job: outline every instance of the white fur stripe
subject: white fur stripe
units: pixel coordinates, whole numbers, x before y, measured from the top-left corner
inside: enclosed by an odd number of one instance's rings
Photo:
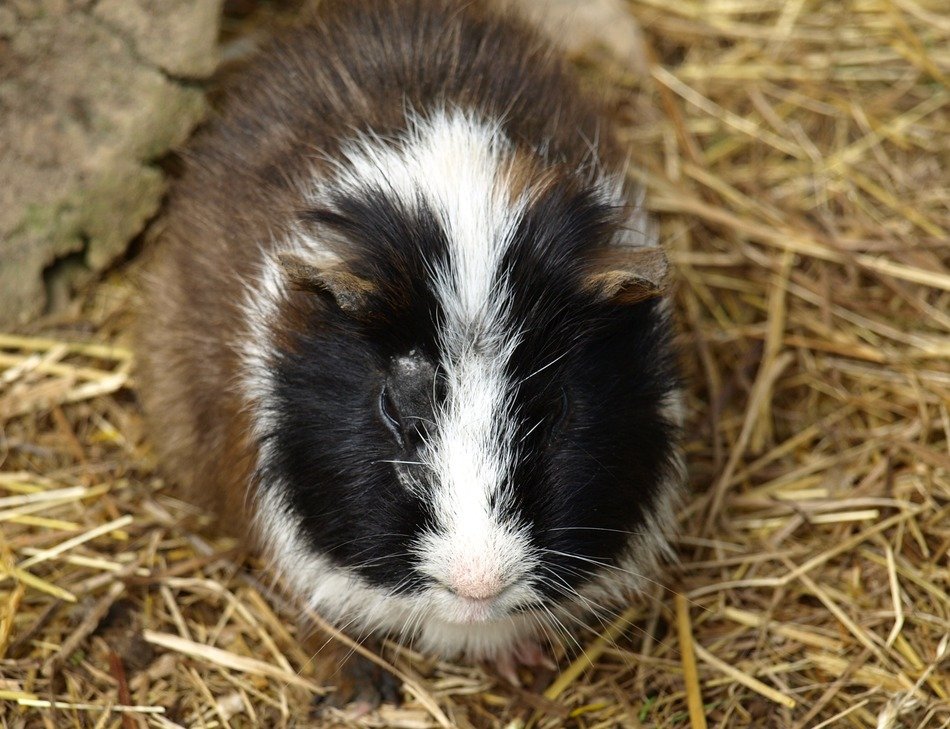
[[[510,474],[516,454],[513,446],[512,405],[515,389],[506,376],[506,366],[520,335],[504,325],[510,298],[507,281],[499,275],[499,267],[526,206],[526,200],[512,202],[507,172],[512,147],[497,126],[458,112],[445,112],[414,121],[406,137],[393,145],[371,137],[362,137],[346,149],[336,182],[354,194],[373,186],[391,193],[411,209],[421,200],[436,215],[448,238],[448,254],[444,264],[433,268],[434,290],[446,317],[439,335],[443,355],[439,367],[446,380],[446,401],[436,417],[437,428],[422,455],[432,474],[432,499],[440,528],[419,546],[424,569],[442,582],[452,582],[452,574],[459,569],[510,582],[515,567],[529,560],[527,540],[516,527],[502,521]]]

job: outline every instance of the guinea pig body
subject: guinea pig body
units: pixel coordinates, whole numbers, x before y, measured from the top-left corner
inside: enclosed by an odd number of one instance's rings
[[[186,171],[171,197],[161,247],[147,283],[140,341],[142,394],[160,459],[177,481],[265,551],[302,601],[355,632],[389,634],[429,651],[480,658],[503,655],[526,641],[561,630],[569,614],[617,599],[636,587],[663,550],[683,472],[678,442],[679,394],[671,343],[665,264],[642,211],[623,186],[623,160],[598,104],[581,92],[557,54],[521,23],[470,3],[441,0],[326,2],[315,19],[280,39],[254,63],[186,155]]]

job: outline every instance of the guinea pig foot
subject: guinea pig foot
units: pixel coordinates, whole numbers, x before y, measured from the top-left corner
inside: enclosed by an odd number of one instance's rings
[[[349,720],[354,720],[368,715],[384,704],[399,705],[401,682],[390,673],[359,654],[352,653],[342,658],[336,665],[335,670],[329,671],[323,681],[336,687],[332,693],[317,699],[314,703],[314,712],[318,717],[332,708],[344,712]]]
[[[518,667],[522,666],[552,670],[556,669],[555,663],[537,641],[531,640],[517,642],[510,652],[499,655],[495,660],[495,668],[498,674],[513,686],[521,687],[522,683],[518,675]]]

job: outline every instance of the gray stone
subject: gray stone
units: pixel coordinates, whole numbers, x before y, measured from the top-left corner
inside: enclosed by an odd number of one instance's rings
[[[166,186],[162,173],[150,163],[184,141],[206,111],[202,92],[168,77],[171,67],[188,76],[206,74],[213,69],[220,0],[190,0],[180,3],[163,0],[155,5],[189,6],[181,16],[205,22],[206,29],[176,36],[177,22],[158,12],[151,31],[169,47],[180,41],[189,45],[188,51],[167,52],[168,69],[153,60],[105,15],[99,18],[99,6],[80,0],[17,0],[0,12],[0,327],[15,326],[42,312],[47,303],[43,275],[54,262],[69,257],[63,271],[94,273],[114,262],[157,210]],[[151,2],[122,2],[147,7]]]
[[[141,58],[176,77],[205,77],[212,73],[216,65],[215,47],[222,1],[198,2],[194,0],[101,0],[95,6],[94,15],[127,38]]]

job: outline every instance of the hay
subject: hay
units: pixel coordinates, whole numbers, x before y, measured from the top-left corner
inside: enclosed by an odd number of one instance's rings
[[[363,726],[556,727],[945,727],[950,725],[950,565],[950,88],[950,17],[944,0],[854,0],[843,3],[770,0],[634,0],[629,6],[645,29],[654,63],[650,79],[633,78],[602,60],[579,59],[586,75],[612,91],[638,179],[647,186],[676,270],[684,363],[690,383],[688,448],[693,496],[681,512],[680,565],[668,570],[660,587],[576,636],[584,653],[558,656],[559,671],[523,675],[527,689],[509,688],[484,668],[439,662],[390,645],[380,660],[398,670],[406,700],[355,722]],[[304,641],[293,609],[259,580],[261,565],[204,528],[204,517],[164,488],[144,442],[125,342],[129,286],[121,272],[89,294],[80,317],[46,322],[39,337],[0,337],[0,721],[4,727],[272,727],[321,725],[309,717],[312,697],[326,688],[315,679],[321,641]],[[340,712],[322,724],[345,724]]]

